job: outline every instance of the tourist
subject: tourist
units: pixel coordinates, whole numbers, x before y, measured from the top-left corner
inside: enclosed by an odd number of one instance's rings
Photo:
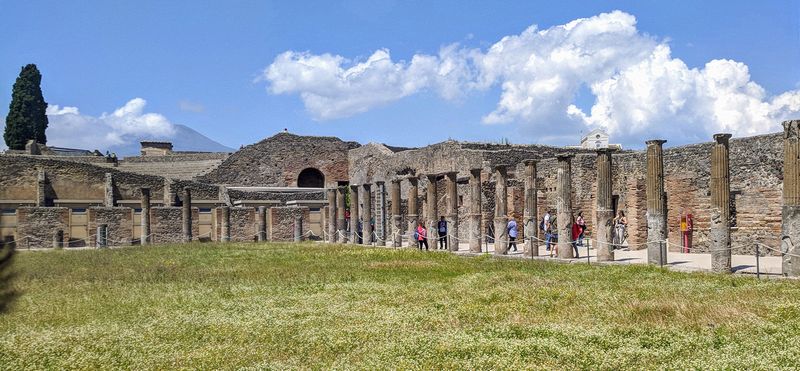
[[[620,248],[626,239],[627,230],[627,226],[628,222],[624,212],[620,210],[617,215],[614,219],[614,227],[613,248]]]
[[[447,232],[448,234],[447,226],[447,222],[444,216],[441,216],[440,220],[437,225],[438,239],[438,249],[447,249]]]
[[[420,221],[418,224],[415,235],[416,235],[418,244],[418,247],[421,251],[423,245],[425,246],[425,250],[429,250],[429,246],[428,245],[426,236],[427,232],[423,225],[423,222]]]
[[[359,217],[357,221],[357,230],[356,232],[357,240],[359,244],[363,244],[363,223],[360,217]]]
[[[582,232],[582,228],[581,227],[576,220],[574,216],[572,218],[571,237],[572,235],[572,247],[574,250],[574,257],[579,259],[578,242],[579,238]]]
[[[540,225],[540,229],[544,232],[545,236],[546,247],[546,251],[550,251],[550,242],[551,238],[550,227],[550,223],[551,217],[550,210],[547,210],[544,216]]]
[[[514,251],[517,251],[516,241],[517,235],[517,223],[513,217],[509,217],[509,220],[506,228],[509,238],[508,246],[507,251],[511,251],[512,246]]]
[[[579,246],[583,246],[583,241],[585,233],[586,228],[586,224],[584,219],[582,216],[582,212],[578,212],[576,220],[577,225],[580,227],[580,233],[577,239],[577,245]]]
[[[550,251],[551,258],[555,252],[556,256],[558,253],[558,248],[557,244],[558,240],[558,233],[557,216],[555,210],[551,210],[552,214],[548,225],[549,227],[549,239],[547,239],[548,246],[553,243],[553,247]]]

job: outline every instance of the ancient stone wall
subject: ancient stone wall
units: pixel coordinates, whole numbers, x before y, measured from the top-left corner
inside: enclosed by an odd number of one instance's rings
[[[234,207],[230,209],[230,225],[231,241],[256,241],[257,238],[256,233],[256,209],[251,207]]]
[[[245,147],[234,153],[215,169],[197,179],[211,183],[241,186],[296,186],[298,176],[305,168],[315,168],[323,173],[326,186],[336,186],[338,181],[348,181],[348,150],[358,147],[358,143],[346,142],[334,137],[320,137],[302,136],[286,133],[281,133]]]
[[[152,239],[153,243],[157,244],[164,243],[178,243],[183,242],[182,225],[182,211],[180,207],[152,207],[150,211]]]
[[[53,247],[53,239],[54,233],[58,230],[63,230],[63,242],[65,247],[70,238],[69,233],[69,209],[62,207],[21,207],[17,209],[17,232],[15,238],[18,248],[48,248]]]
[[[308,207],[286,206],[288,207],[271,207],[269,210],[269,216],[270,220],[269,225],[269,239],[272,241],[294,241],[294,232],[295,216],[299,214],[302,215],[303,223],[302,233],[306,236],[310,228],[310,213]]]
[[[89,238],[89,246],[96,246],[97,236],[97,227],[103,224],[107,224],[107,238],[109,246],[127,245],[131,244],[133,231],[132,216],[132,209],[127,207],[93,207],[87,209],[88,228]]]

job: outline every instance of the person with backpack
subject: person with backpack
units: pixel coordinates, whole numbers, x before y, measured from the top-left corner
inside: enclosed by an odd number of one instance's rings
[[[552,243],[553,247],[550,251],[550,256],[551,258],[555,252],[556,256],[558,253],[558,244],[557,246],[558,238],[558,234],[557,215],[555,214],[555,210],[551,210],[553,213],[548,224],[549,236],[551,236],[547,239],[547,243],[548,247]]]
[[[437,225],[438,241],[438,249],[447,249],[448,242],[447,237],[448,230],[447,229],[447,222],[444,216],[441,216],[441,218]]]
[[[421,251],[424,244],[426,252],[429,248],[426,236],[427,232],[424,226],[422,221],[420,221],[417,227],[415,232],[415,236],[417,240],[418,246],[418,247]]]
[[[507,251],[509,251],[513,247],[514,251],[517,251],[516,240],[518,231],[517,230],[517,224],[513,217],[509,217],[509,220],[506,228],[509,238],[508,246]]]
[[[572,241],[572,247],[574,250],[574,258],[579,258],[578,243],[579,236],[581,235],[582,231],[582,229],[580,225],[575,221],[575,217],[573,215],[572,219],[573,219],[571,231]]]

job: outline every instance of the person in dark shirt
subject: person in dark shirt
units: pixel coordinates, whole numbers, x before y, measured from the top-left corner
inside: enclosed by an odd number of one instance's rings
[[[437,229],[439,242],[439,249],[447,249],[447,231],[448,233],[447,226],[447,222],[443,215],[437,225]]]

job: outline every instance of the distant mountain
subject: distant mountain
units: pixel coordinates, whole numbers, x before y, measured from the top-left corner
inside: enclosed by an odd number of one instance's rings
[[[120,157],[140,155],[141,151],[139,142],[148,140],[161,141],[168,141],[172,143],[174,151],[189,151],[212,152],[232,152],[235,150],[225,146],[184,125],[179,124],[175,124],[176,132],[173,136],[168,137],[150,136],[143,136],[132,138],[128,144],[113,146],[108,149],[111,152],[115,153]]]

